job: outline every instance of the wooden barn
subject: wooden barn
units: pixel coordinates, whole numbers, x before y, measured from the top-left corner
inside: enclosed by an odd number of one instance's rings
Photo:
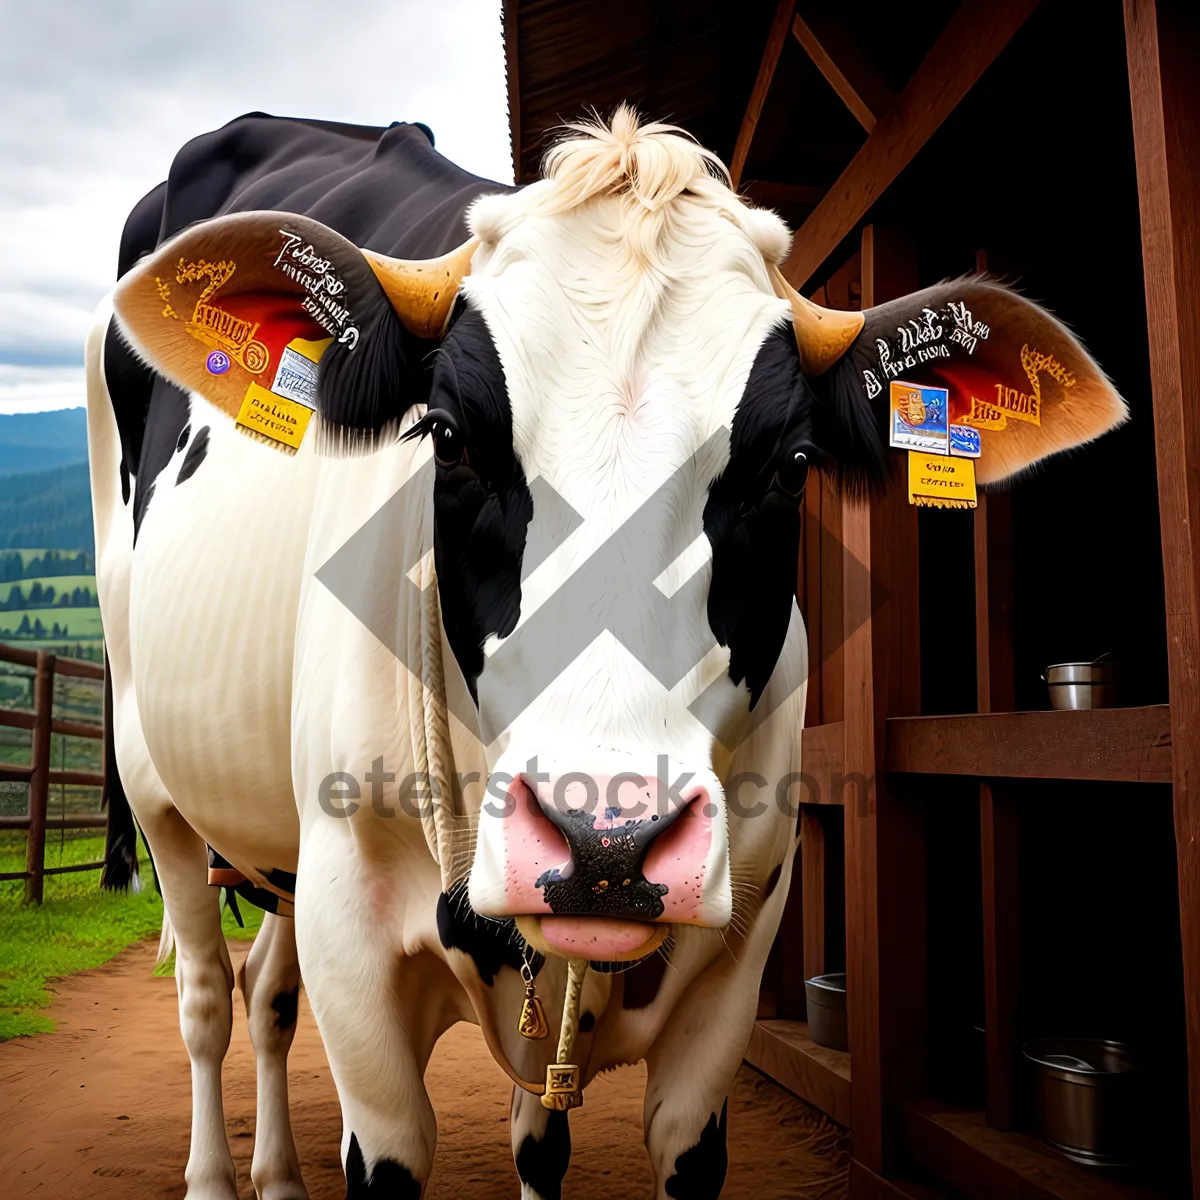
[[[722,156],[748,196],[781,212],[797,232],[785,273],[803,292],[834,308],[860,309],[976,268],[1010,280],[1072,325],[1115,381],[1133,415],[1124,428],[961,511],[913,508],[901,484],[871,503],[845,502],[828,480],[809,484],[798,593],[810,633],[811,680],[803,748],[811,785],[800,818],[802,865],[764,987],[749,1061],[853,1131],[852,1197],[960,1195],[988,1200],[1200,1196],[1200,215],[1200,7],[1192,0],[935,0],[922,4],[812,0],[506,0],[504,19],[515,177],[534,179],[548,135],[561,121],[629,99],[648,115],[677,122]],[[1140,1124],[1124,1131],[1134,1165],[1102,1169],[1072,1162],[1035,1137],[1022,1046],[1035,1037],[1105,1038],[1133,1047],[1141,1067]],[[1049,663],[1118,659],[1120,708],[1051,712],[1042,675]],[[845,970],[849,1053],[814,1045],[806,1022],[805,979]]]

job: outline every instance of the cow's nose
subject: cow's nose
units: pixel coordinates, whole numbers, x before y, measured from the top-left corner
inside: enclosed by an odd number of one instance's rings
[[[665,898],[674,887],[694,889],[698,898],[703,889],[703,858],[698,863],[692,850],[709,832],[712,816],[709,792],[701,783],[671,791],[658,780],[631,773],[596,777],[577,772],[523,781],[534,792],[539,810],[565,839],[570,859],[565,868],[547,870],[537,882],[545,903],[554,914],[604,916],[651,921],[662,917],[666,909]],[[672,869],[685,863],[683,871]]]

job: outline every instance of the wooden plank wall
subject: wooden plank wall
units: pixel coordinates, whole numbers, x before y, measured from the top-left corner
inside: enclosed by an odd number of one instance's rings
[[[1194,0],[1125,0],[1125,17],[1142,235],[1168,632],[1169,691],[1173,747],[1174,803],[1189,1065],[1189,1097],[1193,1194],[1200,1197],[1200,738],[1200,568],[1200,356],[1200,108],[1200,10]]]

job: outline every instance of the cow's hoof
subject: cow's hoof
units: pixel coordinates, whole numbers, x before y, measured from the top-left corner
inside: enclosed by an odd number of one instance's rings
[[[306,1187],[300,1178],[296,1176],[268,1180],[255,1180],[255,1193],[258,1200],[309,1200],[309,1194]]]

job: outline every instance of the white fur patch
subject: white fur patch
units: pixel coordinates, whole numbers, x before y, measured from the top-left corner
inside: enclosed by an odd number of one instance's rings
[[[791,243],[791,234],[783,220],[772,210],[748,207],[743,211],[742,218],[747,232],[767,262],[778,267],[789,254]]]

